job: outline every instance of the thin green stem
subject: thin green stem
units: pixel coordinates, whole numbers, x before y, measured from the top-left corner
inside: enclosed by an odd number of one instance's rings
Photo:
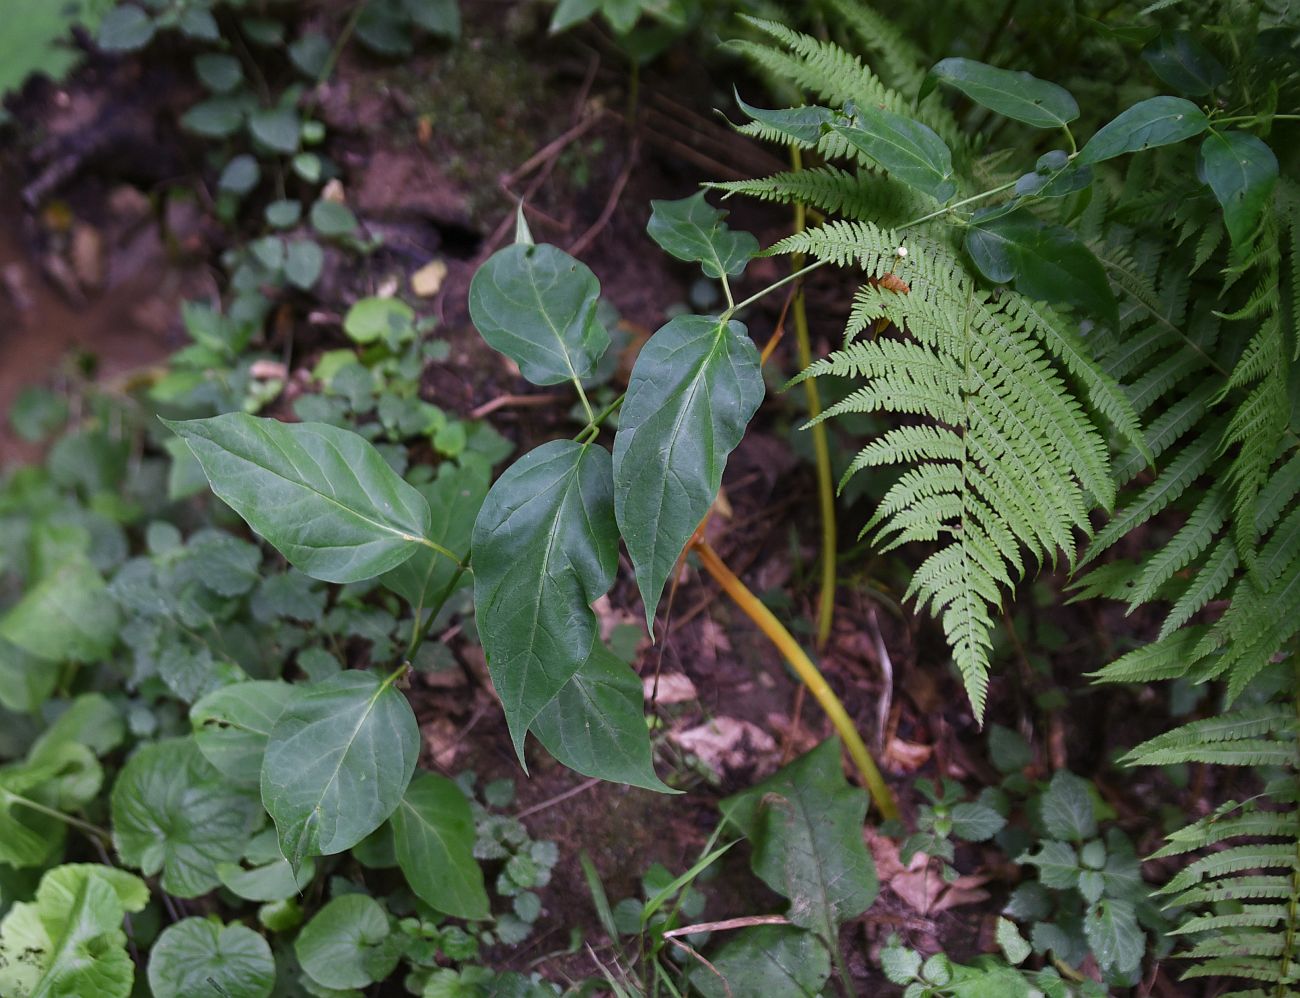
[[[579,378],[573,376],[572,380],[580,398],[589,426],[594,420],[593,410]]]
[[[616,411],[621,407],[626,397],[625,392],[603,409],[600,413],[590,420],[586,426],[574,437],[579,443],[589,443],[595,440],[603,423]]]
[[[316,80],[317,84],[325,82],[333,72],[344,48],[351,37],[362,14],[368,5],[358,3],[340,31],[335,43],[317,75]]]
[[[728,309],[721,317],[723,321],[727,320],[735,313],[754,303],[773,291],[782,287],[825,265],[831,261],[823,259],[801,268],[784,277]]]
[[[3,800],[7,803],[21,806],[58,820],[87,834],[95,837],[104,842],[111,842],[111,835],[107,830],[61,811],[7,790],[0,790]]]
[[[469,564],[469,557],[467,556],[465,563],[459,566],[432,606],[428,609],[428,614],[421,625],[418,611],[402,667],[410,663],[428,636],[436,619],[451,596],[455,591]]]
[[[1069,143],[1071,157],[1077,154],[1078,150],[1077,144],[1072,132],[1068,124],[1063,124],[1062,128]]]
[[[909,221],[898,227],[894,231],[902,231],[946,214],[964,206],[1004,192],[1015,187],[1016,181],[1010,181],[997,187],[954,203]]]
[[[444,546],[424,537],[417,537],[416,540],[421,544],[433,550],[437,553],[449,559],[462,571],[469,566],[467,562],[463,563],[457,554]]]
[[[1271,115],[1257,114],[1253,114],[1212,119],[1215,125],[1234,124],[1245,122],[1258,122],[1265,118],[1271,121],[1279,120],[1290,121],[1300,121],[1300,114],[1275,114]]]
[[[727,274],[724,271],[721,275],[721,282],[725,296],[727,300],[729,310],[735,310],[735,301]]]

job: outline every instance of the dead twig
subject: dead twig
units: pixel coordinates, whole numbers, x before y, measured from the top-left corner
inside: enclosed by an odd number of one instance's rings
[[[612,217],[638,160],[640,142],[639,138],[634,138],[630,146],[625,164],[614,184],[599,217],[569,248],[567,252],[572,256],[580,257],[607,225]]]
[[[677,928],[663,933],[663,937],[667,939],[706,932],[725,931],[760,925],[786,925],[791,924],[786,916],[778,915],[761,915],[759,916],[746,916],[718,921],[701,923]]]
[[[503,408],[538,407],[564,401],[564,396],[553,394],[523,395],[506,394],[493,399],[471,410],[470,417],[474,419],[480,419]]]
[[[553,806],[584,793],[602,781],[598,778],[589,778],[582,783],[548,799],[531,806],[516,814],[515,818],[519,820],[545,810]]]

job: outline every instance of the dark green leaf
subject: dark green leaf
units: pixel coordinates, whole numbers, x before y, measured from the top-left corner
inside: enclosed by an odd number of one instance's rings
[[[1206,95],[1227,80],[1228,74],[1224,66],[1187,31],[1173,31],[1161,35],[1143,50],[1142,57],[1161,80],[1182,94],[1193,97]]]
[[[114,842],[121,860],[151,876],[161,872],[162,888],[176,897],[198,897],[219,884],[217,865],[239,859],[259,812],[255,798],[227,785],[221,773],[205,761],[193,739],[174,739],[145,746],[132,756],[116,779],[111,798]]]
[[[474,275],[469,294],[470,315],[477,329],[489,345],[517,362],[524,377],[539,386],[586,378],[609,345],[609,335],[596,316],[599,282],[588,267],[552,245],[514,244],[494,254]]]
[[[246,194],[255,187],[260,177],[260,169],[255,158],[245,153],[233,158],[224,168],[218,180],[218,189],[240,195]]]
[[[184,36],[194,40],[214,43],[220,41],[221,37],[220,31],[215,19],[210,11],[199,7],[191,6],[181,10],[176,24]]]
[[[1040,802],[1042,821],[1049,835],[1057,839],[1075,842],[1081,842],[1094,836],[1097,830],[1093,800],[1088,781],[1063,770],[1054,775]]]
[[[395,967],[401,952],[399,942],[392,936],[388,917],[378,902],[366,895],[353,893],[337,897],[324,906],[300,932],[294,946],[294,951],[307,974],[318,984],[330,989],[363,988],[388,976]]]
[[[957,804],[952,810],[951,814],[953,835],[963,840],[973,842],[984,841],[991,838],[1006,825],[1006,819],[991,807],[980,803],[969,802]]]
[[[189,713],[195,741],[206,759],[234,784],[258,787],[268,737],[294,690],[289,684],[276,680],[240,682],[213,691],[194,704]]]
[[[358,230],[358,223],[354,214],[346,205],[325,199],[319,199],[313,205],[310,211],[310,221],[314,229],[320,234],[329,238],[338,238],[352,235]]]
[[[1225,223],[1234,246],[1246,245],[1255,233],[1279,174],[1278,160],[1268,145],[1256,136],[1240,131],[1221,133],[1211,132],[1202,143],[1201,153],[1204,176],[1223,209]]]
[[[593,646],[589,657],[550,703],[537,716],[531,727],[548,752],[564,765],[584,775],[662,792],[674,792],[660,781],[654,771],[651,745],[645,721],[642,681],[634,671],[598,640]]]
[[[426,773],[413,779],[391,820],[397,860],[413,892],[434,909],[457,918],[480,921],[489,917],[489,902],[484,885],[482,871],[474,856],[475,826],[468,800],[456,783],[442,776]]]
[[[813,930],[824,940],[836,940],[839,925],[867,910],[879,890],[874,865],[861,835],[868,804],[866,792],[848,785],[843,774],[840,741],[833,737],[755,786],[722,802],[723,817],[752,841],[752,869],[767,885],[791,900],[789,919],[796,925]]]
[[[927,126],[915,120],[875,107],[864,105],[847,108],[851,121],[831,123],[832,130],[888,172],[892,177],[933,197],[940,202],[946,201],[956,193],[950,150],[939,136]]]
[[[320,246],[315,241],[303,239],[290,242],[287,247],[284,268],[285,277],[294,286],[302,290],[310,290],[319,279],[324,263],[324,255]]]
[[[309,79],[316,81],[327,66],[332,46],[328,38],[319,32],[308,32],[287,47],[290,58],[296,68]]]
[[[1046,225],[1022,208],[1011,213],[991,216],[974,215],[964,245],[981,272],[992,281],[1011,283],[1016,290],[1027,297],[1055,303],[1062,302],[1082,308],[1104,318],[1114,328],[1118,327],[1117,306],[1103,267],[1095,256],[1070,228]]]
[[[431,523],[427,504],[415,489],[400,479],[373,446],[355,433],[319,423],[286,424],[237,412],[206,419],[165,423],[189,444],[217,494],[301,570],[324,581],[344,583],[370,579],[401,564],[415,553]]]
[[[526,732],[539,713],[557,696],[590,654],[599,629],[591,604],[610,588],[617,568],[618,534],[613,515],[611,466],[608,452],[599,447],[561,439],[541,446],[512,465],[491,489],[476,519],[472,541],[477,622],[496,689],[501,700],[517,752],[521,752]]]
[[[1062,127],[1079,116],[1079,107],[1072,95],[1062,87],[1040,79],[1025,72],[1001,69],[969,59],[953,57],[942,60],[930,70],[930,75],[962,92],[973,101],[1002,115],[1041,128]]]
[[[192,998],[209,993],[227,998],[269,998],[275,982],[275,963],[269,946],[262,936],[241,924],[224,925],[214,919],[190,917],[168,926],[157,939],[150,952],[148,968],[149,984],[155,998]]]
[[[242,125],[246,109],[244,102],[235,97],[225,96],[211,97],[191,107],[181,118],[181,123],[187,130],[208,138],[225,138],[234,134]]]
[[[1064,842],[1044,839],[1037,854],[1025,853],[1015,859],[1017,863],[1034,865],[1038,867],[1040,880],[1043,886],[1060,890],[1077,887],[1079,872],[1078,857],[1074,847]]]
[[[273,109],[258,111],[249,118],[249,130],[256,140],[271,150],[285,154],[292,154],[298,150],[301,124],[297,111],[290,107],[279,107]]]
[[[550,33],[557,33],[566,30],[576,24],[586,20],[599,10],[601,5],[601,0],[559,0],[555,7],[549,27]]]
[[[297,869],[308,855],[332,855],[354,846],[383,823],[398,806],[412,774],[420,746],[419,728],[406,698],[372,674],[350,670],[318,683],[297,686],[272,730],[266,747],[261,776],[262,803],[275,821],[283,854]]]
[[[717,279],[724,275],[737,276],[743,272],[747,264],[759,251],[759,243],[751,233],[731,231],[723,221],[727,213],[708,205],[702,191],[679,201],[651,200],[652,213],[646,231],[665,251],[678,259],[689,262],[699,262],[706,276]]]
[[[235,57],[221,53],[205,53],[195,57],[194,66],[197,75],[204,86],[213,93],[224,94],[233,91],[244,80],[241,65]]]
[[[1209,125],[1208,120],[1196,105],[1184,99],[1168,96],[1158,96],[1140,102],[1127,109],[1096,132],[1080,153],[1076,161],[1080,165],[1099,162],[1128,153],[1179,142],[1205,131]]]
[[[99,25],[98,44],[102,50],[116,52],[133,51],[144,47],[152,38],[156,30],[153,20],[140,8],[128,5],[122,5],[109,10]]]
[[[282,229],[289,228],[297,224],[301,216],[301,202],[296,200],[284,199],[275,201],[267,205],[264,213],[267,223],[273,227]]]
[[[740,441],[764,394],[758,352],[741,323],[702,316],[679,316],[665,325],[645,344],[633,368],[614,446],[614,495],[617,520],[635,569],[650,629],[666,581],[684,547],[717,495],[727,457]]]
[[[403,5],[408,16],[414,24],[440,38],[451,40],[459,39],[461,27],[459,8],[457,0],[403,0]]]
[[[35,443],[46,439],[65,424],[69,415],[68,402],[60,395],[43,387],[28,385],[20,391],[9,411],[10,424],[16,434],[25,441]]]
[[[1084,930],[1094,955],[1103,971],[1124,974],[1139,967],[1145,948],[1145,936],[1137,921],[1133,905],[1124,901],[1105,899],[1090,909],[1085,919]]]
[[[752,120],[758,123],[766,134],[774,133],[798,144],[814,147],[819,141],[825,128],[834,120],[834,114],[827,108],[815,105],[773,110],[757,108],[746,103],[736,92],[735,98],[741,110]]]
[[[417,488],[429,504],[432,517],[427,537],[464,558],[469,552],[474,522],[488,492],[490,475],[486,467],[476,463],[460,466],[445,461],[439,466],[438,475],[433,481]],[[456,567],[448,557],[423,546],[416,555],[382,577],[382,584],[403,597],[418,612],[432,605],[452,580]]]
[[[706,966],[696,966],[690,973],[691,984],[705,998],[724,998],[728,996],[787,996],[791,998],[817,998],[832,971],[826,945],[814,934],[790,925],[763,925],[744,929],[730,936],[709,958],[722,980]]]

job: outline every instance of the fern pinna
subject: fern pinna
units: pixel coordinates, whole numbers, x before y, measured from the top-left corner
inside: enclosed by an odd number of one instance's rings
[[[1244,978],[1268,987],[1239,995],[1296,994],[1300,890],[1300,826],[1295,807],[1296,676],[1291,665],[1300,629],[1300,430],[1294,417],[1300,349],[1300,196],[1267,140],[1276,107],[1300,106],[1300,72],[1255,43],[1265,31],[1294,38],[1300,24],[1284,5],[1239,5],[1167,15],[1165,28],[1180,28],[1181,66],[1202,72],[1215,101],[1151,96],[1102,126],[1081,149],[1069,128],[1080,111],[1067,91],[957,58],[926,70],[916,49],[859,0],[830,0],[840,28],[872,55],[876,72],[837,45],[758,20],[738,50],[789,91],[821,103],[768,112],[740,102],[746,134],[807,149],[808,169],[712,186],[727,193],[808,205],[828,220],[771,248],[863,271],[841,348],[799,375],[849,377],[858,387],[821,417],[884,411],[898,420],[861,450],[845,476],[890,465],[903,469],[866,527],[881,550],[918,540],[932,547],[913,576],[908,594],[940,616],[977,715],[984,709],[994,614],[1022,577],[1061,559],[1081,572],[1075,598],[1118,598],[1129,606],[1163,605],[1155,638],[1101,669],[1099,681],[1216,680],[1218,712],[1134,749],[1130,764],[1203,763],[1251,768],[1265,789],[1244,804],[1230,802],[1172,837],[1160,858],[1202,851],[1163,891],[1171,906],[1188,911],[1177,934],[1190,939],[1191,977]],[[1033,174],[1011,171],[1016,151],[980,154],[932,87],[937,77],[993,112],[1040,128],[1059,123],[1071,148],[1042,155]],[[1096,39],[1097,52],[1137,73],[1139,53],[1117,38]],[[855,128],[908,150],[932,175],[861,136]],[[1188,32],[1205,23],[1229,68]],[[1093,507],[1116,508],[1093,533]],[[1054,256],[1061,272],[1042,279]]]

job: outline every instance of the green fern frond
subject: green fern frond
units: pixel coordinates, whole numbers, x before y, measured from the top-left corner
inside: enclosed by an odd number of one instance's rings
[[[761,179],[709,183],[706,187],[726,192],[726,196],[739,194],[777,203],[802,203],[828,214],[858,220],[869,219],[886,228],[921,216],[931,209],[933,202],[913,189],[862,169],[852,173],[831,164],[807,169],[780,173]]]
[[[1180,629],[1167,636],[1138,648],[1111,662],[1098,671],[1088,674],[1097,682],[1143,683],[1184,677],[1189,672],[1189,664],[1201,657],[1195,653],[1209,627]]]

